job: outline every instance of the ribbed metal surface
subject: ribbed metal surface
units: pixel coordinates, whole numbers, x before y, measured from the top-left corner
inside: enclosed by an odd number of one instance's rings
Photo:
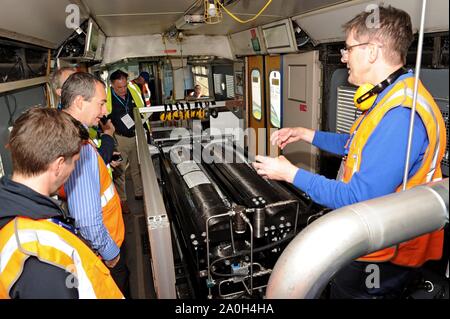
[[[337,104],[336,129],[338,133],[348,133],[352,125],[362,112],[356,109],[353,100],[354,95],[356,91],[356,88],[345,86],[338,87]]]

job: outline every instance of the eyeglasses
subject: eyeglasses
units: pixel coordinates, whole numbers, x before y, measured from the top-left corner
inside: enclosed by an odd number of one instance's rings
[[[341,49],[340,48],[340,52],[342,56],[346,55],[354,48],[359,46],[371,44],[370,42],[364,42],[366,43],[362,43],[354,45],[348,46],[346,44],[346,47]]]

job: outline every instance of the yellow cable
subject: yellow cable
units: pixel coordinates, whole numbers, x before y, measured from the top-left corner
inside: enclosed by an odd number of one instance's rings
[[[237,17],[231,12],[223,6],[223,4],[219,2],[221,1],[214,0],[224,11],[234,19],[239,22],[243,24],[250,22],[254,20],[259,17],[262,13],[268,6],[272,1],[273,0],[268,0],[268,1],[262,9],[253,17],[247,20],[242,20]]]

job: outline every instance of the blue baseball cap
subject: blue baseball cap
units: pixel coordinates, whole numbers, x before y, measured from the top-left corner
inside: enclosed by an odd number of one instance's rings
[[[149,82],[150,81],[150,77],[149,73],[144,71],[145,72],[142,72],[138,75],[141,77],[143,77],[146,82]]]

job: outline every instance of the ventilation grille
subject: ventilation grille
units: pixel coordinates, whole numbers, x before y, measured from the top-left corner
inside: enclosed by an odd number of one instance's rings
[[[346,86],[338,86],[337,101],[336,131],[339,133],[349,133],[349,132],[355,120],[363,113],[355,107],[353,100],[354,95],[357,89],[352,87]]]

